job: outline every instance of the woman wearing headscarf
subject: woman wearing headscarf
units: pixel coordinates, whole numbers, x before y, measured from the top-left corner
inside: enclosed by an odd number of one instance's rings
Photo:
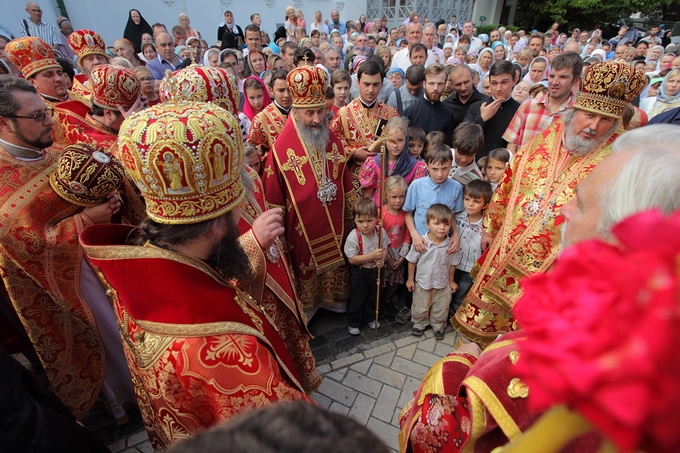
[[[137,53],[141,52],[142,36],[145,32],[153,36],[153,29],[141,15],[139,11],[135,9],[131,9],[129,12],[129,17],[124,32],[123,37],[129,41],[134,45],[135,52]]]
[[[489,47],[486,47],[480,50],[477,60],[477,64],[481,70],[480,76],[480,80],[483,80],[489,73],[490,69],[493,64],[495,60],[493,49]]]
[[[655,98],[649,98],[649,107],[646,111],[650,120],[655,116],[666,111],[680,106],[680,68],[677,69],[674,69],[669,72],[662,83],[657,95]]]
[[[178,14],[178,20],[179,24],[185,31],[187,38],[194,37],[200,40],[202,37],[200,31],[193,29],[190,25],[190,17],[185,13],[183,12]]]
[[[523,79],[532,83],[532,85],[535,84],[548,77],[549,67],[548,60],[544,57],[541,56],[534,58],[530,64],[527,72]]]

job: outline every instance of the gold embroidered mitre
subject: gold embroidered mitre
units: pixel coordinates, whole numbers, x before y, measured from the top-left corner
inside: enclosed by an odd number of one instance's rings
[[[572,108],[585,111],[620,120],[626,107],[643,90],[647,83],[647,78],[642,71],[636,69],[626,63],[617,62],[613,61],[593,64],[585,72],[581,89]]]
[[[59,163],[56,169],[50,176],[50,183],[52,187],[61,197],[74,204],[82,206],[96,206],[105,202],[108,194],[119,188],[125,179],[125,170],[120,162],[93,145],[86,143],[77,143],[67,146],[59,159]]]
[[[183,102],[178,104],[170,103],[160,104],[132,115],[123,122],[119,134],[119,148],[121,157],[130,177],[139,188],[147,204],[147,213],[152,220],[165,224],[189,224],[215,218],[237,207],[245,196],[245,191],[241,176],[243,146],[239,124],[233,115],[225,110],[210,103],[196,102]]]
[[[328,75],[324,70],[314,66],[301,66],[290,71],[287,76],[287,82],[290,89],[293,101],[292,102],[293,107],[300,108],[316,108],[325,106],[325,95],[328,84]]]
[[[223,68],[194,65],[175,71],[172,75],[164,77],[160,84],[159,93],[162,103],[170,100],[181,101],[211,102],[225,109],[234,115],[238,115],[238,108],[240,95],[236,78]]]

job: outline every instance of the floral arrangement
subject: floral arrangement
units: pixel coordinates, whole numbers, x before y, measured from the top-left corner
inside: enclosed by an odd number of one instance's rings
[[[533,277],[524,282],[524,295],[515,307],[514,313],[527,338],[521,345],[518,372],[529,387],[533,409],[544,410],[562,404],[561,410],[555,411],[558,423],[549,426],[560,426],[559,418],[579,415],[588,422],[572,432],[572,438],[587,430],[595,428],[621,452],[680,452],[680,212],[667,218],[655,210],[628,218],[613,229],[613,241],[592,240],[577,244],[565,250],[551,272]],[[535,443],[528,451],[539,451]],[[553,435],[543,436],[549,444]]]

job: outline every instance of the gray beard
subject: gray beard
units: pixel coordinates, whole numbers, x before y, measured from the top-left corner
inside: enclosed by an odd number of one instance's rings
[[[329,133],[328,122],[326,119],[319,130],[303,124],[300,120],[297,124],[297,127],[300,138],[307,148],[311,150],[324,151],[329,140]]]
[[[585,139],[573,134],[571,124],[572,123],[567,121],[564,138],[564,143],[571,153],[577,155],[582,156],[592,151],[603,142],[609,139],[618,126],[618,121],[614,121],[608,131],[600,137],[595,139]]]

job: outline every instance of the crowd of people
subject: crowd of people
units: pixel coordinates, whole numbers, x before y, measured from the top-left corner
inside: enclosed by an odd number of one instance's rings
[[[670,44],[658,26],[639,38],[624,28],[607,40],[599,30],[562,32],[557,22],[545,33],[498,29],[478,35],[472,22],[421,17],[413,11],[399,27],[388,28],[386,18],[341,22],[337,9],[325,21],[320,10],[308,24],[301,11],[286,7],[284,24],[269,37],[255,12],[242,28],[228,9],[212,43],[181,13],[177,25],[150,24],[139,10],[131,10],[122,35],[109,47],[95,30],[76,29],[62,16],[56,26],[43,22],[39,4],[28,2],[19,37],[0,35],[0,205],[3,352],[24,352],[52,389],[39,391],[17,370],[2,386],[22,414],[11,428],[19,432],[32,420],[40,420],[34,437],[17,436],[16,443],[66,441],[72,451],[95,451],[102,446],[75,423],[100,400],[119,424],[127,423],[129,410],[138,405],[154,448],[161,449],[242,412],[280,401],[307,401],[321,382],[309,344],[308,322],[320,308],[346,314],[348,333],[359,336],[364,325],[376,331],[389,312],[419,337],[432,327],[435,340],[443,339],[450,324],[466,339],[457,351],[433,367],[402,416],[402,451],[488,451],[515,438],[541,415],[526,404],[526,392],[504,392],[515,377],[509,361],[498,361],[516,349],[522,326],[512,309],[524,293],[523,279],[550,271],[564,248],[595,235],[606,239],[614,224],[637,212],[656,207],[669,214],[679,208],[677,126],[680,116],[680,46]],[[572,451],[596,451],[600,438],[587,438]]]

